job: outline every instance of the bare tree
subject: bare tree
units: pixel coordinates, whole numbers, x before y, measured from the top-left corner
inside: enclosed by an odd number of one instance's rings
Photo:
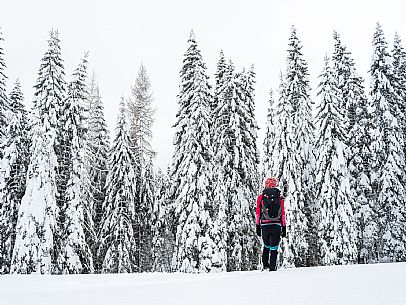
[[[133,146],[132,149],[135,156],[135,162],[134,166],[138,197],[136,200],[135,211],[138,219],[133,227],[137,248],[136,264],[140,272],[152,270],[152,262],[150,253],[152,244],[151,221],[152,218],[154,195],[152,190],[154,189],[153,182],[151,178],[152,168],[152,160],[155,155],[150,142],[152,138],[152,133],[151,129],[153,122],[153,116],[155,111],[152,107],[153,96],[151,90],[151,84],[145,66],[141,63],[134,86],[131,89],[132,94],[128,100],[128,104],[131,142]]]

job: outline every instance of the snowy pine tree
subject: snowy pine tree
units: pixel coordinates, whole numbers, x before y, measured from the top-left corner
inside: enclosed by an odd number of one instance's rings
[[[232,84],[234,68],[231,64],[227,65],[224,56],[224,54],[221,50],[217,66],[215,77],[214,97],[211,112],[213,118],[211,131],[213,152],[215,157],[215,161],[213,173],[213,205],[215,218],[213,223],[212,236],[214,241],[218,247],[218,253],[215,258],[215,266],[220,271],[226,271],[228,264],[227,260],[228,252],[228,231],[229,221],[227,217],[229,214],[229,204],[231,188],[232,158],[232,154],[231,139],[233,132],[230,128],[231,96],[233,88]]]
[[[169,198],[173,201],[177,223],[176,234],[176,249],[173,259],[173,265],[176,270],[184,272],[208,272],[212,270],[212,259],[217,251],[216,247],[210,235],[213,214],[211,194],[212,160],[211,142],[209,133],[211,93],[205,66],[193,32],[192,32],[188,41],[189,46],[184,56],[183,65],[180,73],[181,79],[180,91],[178,95],[179,110],[177,114],[176,131],[174,140],[175,150],[172,161],[171,174],[171,189]]]
[[[399,97],[398,101],[398,105],[395,109],[395,115],[398,121],[399,126],[398,126],[400,134],[403,134],[403,157],[406,159],[406,88],[406,53],[401,43],[401,40],[398,34],[396,32],[394,44],[394,48],[392,52],[394,72],[396,81],[395,89]],[[406,206],[400,206],[400,214],[403,216],[396,215],[392,216],[396,219],[395,221],[399,227],[397,232],[398,238],[402,235],[403,243],[396,251],[398,252],[403,252],[403,254],[400,254],[397,259],[402,261],[406,260],[405,253],[404,249],[406,242],[406,230],[404,225],[401,225],[402,221],[406,221]],[[403,179],[403,185],[406,189],[406,181]]]
[[[85,100],[87,97],[86,76],[87,62],[86,55],[73,74],[73,79],[68,88],[67,96],[64,107],[61,111],[64,128],[63,140],[64,146],[64,154],[67,168],[68,178],[64,195],[66,204],[60,212],[63,216],[64,222],[60,224],[62,236],[61,237],[62,244],[58,258],[58,267],[62,273],[93,273],[93,259],[87,236],[90,236],[91,241],[95,239],[92,217],[92,212],[93,208],[88,200],[89,196],[90,181],[86,165],[85,127],[84,108]]]
[[[98,239],[102,224],[102,216],[104,208],[104,204],[106,195],[106,179],[108,172],[109,137],[109,133],[104,116],[104,109],[100,94],[99,88],[96,82],[95,74],[91,79],[91,83],[89,87],[89,106],[88,129],[86,135],[88,172],[89,172],[91,198],[93,202],[93,221],[97,239],[93,244],[92,250],[93,254],[95,271],[98,272],[101,270],[101,263],[100,258],[97,254],[97,250],[99,242]]]
[[[219,61],[216,90],[217,96],[216,108],[212,111],[213,121],[213,149],[215,154],[214,187],[213,191],[216,220],[214,224],[213,237],[219,247],[219,254],[217,258],[218,269],[223,270],[225,263],[228,271],[241,270],[250,270],[256,268],[257,260],[258,245],[252,225],[254,221],[253,209],[250,209],[251,202],[255,202],[258,181],[258,153],[256,145],[256,122],[253,116],[254,109],[253,96],[254,73],[252,69],[247,73],[235,73],[231,60],[225,71],[221,69],[223,61],[221,56]],[[223,257],[226,249],[227,257]]]
[[[341,105],[339,89],[334,73],[329,64],[329,59],[326,57],[324,70],[320,76],[319,90],[318,95],[321,99],[316,118],[318,129],[318,135],[316,143],[317,159],[316,181],[317,205],[319,212],[318,216],[319,249],[321,257],[320,263],[324,265],[356,263],[357,254],[355,226],[352,207],[349,201],[350,191],[350,179],[347,165],[345,139],[345,122]]]
[[[105,273],[126,273],[138,271],[138,267],[136,264],[136,246],[133,227],[137,217],[135,209],[136,201],[138,197],[134,165],[136,158],[133,151],[127,115],[127,110],[124,102],[124,98],[121,99],[115,137],[109,159],[109,172],[107,177],[106,188],[105,208],[101,233],[100,247],[98,253],[102,261],[102,271]]]
[[[10,110],[7,122],[8,124],[3,142],[1,148],[4,154],[0,164],[0,274],[6,274],[10,272],[11,261],[15,238],[15,233],[19,206],[25,191],[25,186],[29,154],[28,153],[28,145],[27,134],[28,122],[27,113],[23,104],[23,96],[19,81],[17,80],[9,98],[10,104],[9,106]]]
[[[344,119],[346,131],[344,135],[347,148],[346,155],[350,173],[350,184],[351,196],[348,198],[353,209],[354,214],[357,234],[358,262],[369,262],[373,250],[373,246],[376,242],[377,231],[375,214],[374,201],[369,199],[371,194],[370,171],[371,173],[369,162],[371,155],[370,147],[371,139],[372,127],[368,110],[369,105],[366,97],[362,78],[356,73],[355,64],[350,53],[342,43],[337,32],[334,32],[333,36],[334,40],[334,52],[332,58],[333,70],[337,79],[338,94],[342,103],[340,107],[344,115]]]
[[[253,65],[247,72],[243,71],[239,76],[239,80],[236,84],[240,86],[240,97],[241,102],[240,109],[240,120],[241,139],[237,138],[236,144],[240,151],[238,158],[235,159],[239,161],[237,169],[241,177],[239,180],[243,184],[238,187],[245,190],[245,200],[241,201],[241,208],[239,211],[243,220],[240,224],[240,233],[243,238],[242,244],[242,270],[251,270],[256,268],[257,262],[257,253],[260,247],[256,237],[253,224],[255,220],[255,210],[251,207],[255,206],[259,182],[259,173],[258,169],[259,161],[259,152],[257,146],[257,132],[258,128],[255,116],[254,89],[255,75]]]
[[[47,53],[43,57],[35,90],[33,114],[31,154],[28,170],[26,189],[19,209],[16,230],[16,240],[13,252],[11,273],[49,273],[53,272],[56,254],[54,250],[59,247],[54,244],[54,235],[57,229],[58,208],[56,203],[57,191],[57,169],[58,165],[55,147],[57,143],[59,107],[64,99],[65,87],[63,62],[61,58],[59,33],[51,30]]]
[[[382,29],[378,23],[373,39],[373,56],[370,70],[371,76],[371,95],[373,110],[373,119],[372,123],[375,128],[372,138],[372,184],[375,197],[378,222],[379,226],[378,237],[380,244],[376,245],[378,249],[378,259],[399,261],[405,259],[405,199],[405,174],[404,137],[400,121],[401,117],[399,106],[401,98],[396,91],[396,80],[392,63]]]
[[[303,57],[301,43],[296,34],[296,29],[292,26],[291,35],[289,41],[287,61],[287,70],[285,75],[286,89],[286,98],[291,103],[293,110],[293,130],[295,141],[293,142],[294,158],[294,185],[289,184],[290,195],[286,205],[287,219],[287,229],[289,236],[286,243],[288,245],[284,263],[288,265],[301,266],[309,264],[307,261],[309,256],[308,250],[308,244],[310,237],[307,228],[313,225],[308,223],[311,212],[311,205],[314,201],[313,183],[314,163],[313,146],[314,148],[314,129],[312,113],[312,103],[310,99],[310,95],[309,76],[307,64]]]
[[[363,83],[363,79],[355,73],[351,77],[351,82],[353,87],[350,92],[352,92],[355,103],[355,113],[356,119],[349,132],[348,163],[348,168],[351,175],[350,185],[354,193],[353,196],[354,200],[352,204],[357,233],[358,263],[364,263],[370,262],[375,255],[377,240],[377,219],[375,202],[372,197],[371,172],[371,136],[373,129],[371,115],[369,112],[370,106],[364,91]]]

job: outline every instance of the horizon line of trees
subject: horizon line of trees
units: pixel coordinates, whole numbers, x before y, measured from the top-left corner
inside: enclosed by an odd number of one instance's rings
[[[357,73],[354,61],[337,33],[333,32],[334,50],[319,77],[317,103],[311,100],[308,67],[301,50],[302,45],[293,26],[288,46],[286,71],[281,74],[277,96],[271,89],[262,161],[258,150],[254,95],[255,77],[254,67],[237,71],[232,61],[226,59],[221,50],[212,87],[195,35],[191,32],[181,68],[172,162],[166,173],[155,169],[153,162],[155,154],[150,144],[154,112],[151,85],[145,68],[142,64],[129,98],[121,97],[114,138],[111,146],[96,78],[87,74],[87,53],[81,60],[70,81],[66,82],[58,32],[51,31],[48,46],[40,65],[32,109],[25,110],[19,81],[7,97],[5,66],[0,38],[0,273],[38,273],[51,274],[145,272],[155,271],[208,272],[250,270],[258,268],[261,244],[255,233],[255,203],[264,176],[274,176],[289,183],[289,195],[286,201],[288,237],[282,241],[279,265],[293,267],[406,260],[406,164],[405,160],[406,104],[406,53],[397,34],[392,51],[389,50],[379,23],[374,34],[370,92],[366,93],[363,78]],[[312,113],[316,104],[316,118]]]

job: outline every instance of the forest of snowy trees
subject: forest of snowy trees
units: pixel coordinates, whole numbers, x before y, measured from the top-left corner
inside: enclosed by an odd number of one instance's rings
[[[311,99],[308,67],[296,29],[292,27],[286,53],[286,69],[280,73],[279,89],[270,91],[262,156],[257,145],[258,126],[255,116],[255,66],[240,70],[220,52],[212,84],[194,33],[190,34],[180,73],[177,114],[174,120],[174,151],[171,164],[164,170],[154,167],[155,152],[151,144],[154,115],[152,88],[146,67],[141,65],[130,96],[118,98],[119,111],[114,135],[110,136],[104,116],[103,103],[95,74],[88,74],[88,54],[84,55],[71,76],[66,78],[58,31],[50,31],[47,49],[40,63],[31,110],[27,110],[19,80],[7,91],[6,66],[3,53],[4,39],[0,34],[0,274],[21,273],[59,274],[145,272],[210,272],[252,270],[258,267],[261,243],[255,232],[255,206],[264,178],[272,176],[288,183],[290,193],[286,199],[287,238],[283,239],[279,264],[286,267],[406,261],[406,54],[399,36],[395,36],[393,47],[389,47],[379,23],[373,36],[369,88],[358,73],[352,56],[337,32],[332,33],[333,53],[324,58],[324,68],[320,72],[316,100]]]

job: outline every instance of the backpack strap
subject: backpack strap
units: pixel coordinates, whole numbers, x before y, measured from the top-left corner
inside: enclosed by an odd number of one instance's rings
[[[264,206],[263,199],[265,195],[264,191],[263,190],[260,202],[260,215],[259,217],[260,221],[260,225],[262,221],[263,211]]]

